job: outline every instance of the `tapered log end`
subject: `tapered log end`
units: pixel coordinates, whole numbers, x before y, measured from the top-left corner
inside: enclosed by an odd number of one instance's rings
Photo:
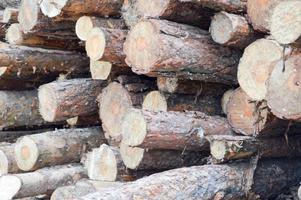
[[[174,93],[176,90],[178,86],[178,78],[161,77],[158,77],[157,80],[157,86],[160,91],[170,93]]]
[[[137,73],[141,73],[145,74],[150,72],[154,66],[158,57],[159,51],[158,47],[159,41],[158,36],[159,32],[155,25],[149,21],[141,21],[135,26],[133,28],[129,33],[126,39],[124,46],[124,51],[126,55],[126,63],[131,66],[133,71]]]
[[[111,72],[112,68],[112,64],[110,62],[100,61],[95,61],[91,60],[90,63],[90,69],[91,75],[93,79],[102,80],[107,80]]]
[[[226,12],[220,12],[214,16],[211,22],[210,30],[212,38],[216,43],[221,44],[226,44],[231,39],[234,29],[233,29],[234,27],[231,20],[229,18]]]
[[[223,113],[227,114],[227,105],[230,99],[233,94],[234,90],[230,89],[231,90],[226,91],[223,96],[221,101],[221,105],[222,107]]]
[[[55,98],[54,98],[56,94],[55,93],[50,87],[47,87],[47,85],[43,85],[39,87],[38,95],[39,103],[39,110],[42,117],[45,121],[50,122],[54,122],[55,120],[56,110],[57,104]]]
[[[259,133],[263,128],[266,122],[267,118],[268,112],[266,108],[266,103],[264,102],[261,103],[260,106],[256,106],[256,102],[249,97],[241,88],[237,88],[234,92],[229,101],[227,105],[227,117],[228,121],[235,131],[245,135],[253,135]]]
[[[152,17],[161,17],[164,12],[165,12],[168,5],[171,1],[169,0],[147,1],[149,0],[137,0],[136,7],[137,10],[139,15],[147,16]]]
[[[4,73],[5,75],[5,73],[8,69],[8,67],[0,67],[0,78]]]
[[[210,145],[210,151],[213,158],[218,160],[222,160],[226,154],[226,146],[225,142],[221,141],[213,141]]]
[[[120,153],[123,161],[126,167],[127,167],[130,169],[136,169],[139,165],[143,158],[144,153],[144,149],[135,147],[131,147],[125,144],[121,143],[120,148]]]
[[[17,196],[17,194],[21,188],[22,183],[20,179],[18,177],[11,175],[4,175],[0,177],[0,195],[1,199],[6,200],[14,199],[13,198],[16,194]]]
[[[6,35],[6,39],[8,43],[16,45],[21,44],[23,40],[23,33],[21,28],[19,24],[15,23],[16,24],[12,24],[7,30]]]
[[[266,83],[268,79],[273,68],[273,63],[281,59],[283,55],[283,48],[275,42],[271,40],[265,39],[259,39],[248,46],[245,50],[238,67],[238,81],[241,87],[248,95],[250,97],[255,100],[259,101],[265,99],[266,93],[267,92]]]
[[[0,150],[0,175],[7,174],[9,173],[9,159],[5,153],[4,151]]]
[[[26,32],[30,31],[36,25],[38,21],[39,10],[40,10],[38,3],[38,0],[22,0],[21,3],[19,11],[18,19],[19,23],[22,28],[23,31]]]
[[[86,41],[86,45],[85,46],[87,54],[90,58],[91,60],[96,61],[101,59],[104,53],[106,45],[106,41],[105,36],[103,32],[100,28],[96,27],[94,27],[90,32],[88,37]]]
[[[39,157],[39,152],[38,148],[36,144],[33,140],[26,136],[25,136],[18,140],[15,146],[15,152],[16,160],[17,164],[20,169],[25,171],[29,171],[33,170],[36,163]]]
[[[167,102],[165,96],[158,91],[153,91],[149,93],[148,93],[145,98],[143,102],[142,109],[158,112],[159,111],[167,111]]]
[[[132,106],[132,101],[130,96],[128,92],[122,85],[115,82],[113,82],[103,89],[101,97],[98,101],[100,106],[100,110],[99,112],[103,125],[103,127],[111,137],[115,138],[120,136],[122,129],[121,125],[124,117],[127,112]]]
[[[271,34],[279,43],[284,44],[289,44],[294,42],[299,38],[301,37],[301,2],[298,0],[295,0],[291,1],[285,1],[280,3],[275,7],[271,20]]]
[[[40,6],[41,10],[44,15],[49,17],[52,18],[59,15],[60,14],[62,9],[66,4],[69,1],[67,0],[42,0],[40,4]]]
[[[146,122],[143,114],[141,110],[132,108],[128,111],[124,118],[122,125],[122,142],[127,145],[131,146],[135,146],[139,145],[144,142],[143,141],[145,137],[147,132],[146,128],[147,128]]]
[[[117,163],[116,158],[113,151],[112,151],[108,145],[104,144],[102,145],[101,145],[99,149],[93,149],[93,151],[87,155],[87,160],[85,164],[85,165],[87,169],[89,178],[93,180],[102,181],[115,181],[117,177]]]
[[[77,21],[75,27],[75,31],[77,36],[80,40],[85,41],[87,40],[90,33],[93,28],[93,23],[91,19],[91,17],[85,16],[81,16]]]
[[[274,67],[273,71],[268,82],[267,102],[273,114],[280,118],[296,120],[301,119],[301,108],[300,104],[301,100],[301,59],[300,55],[296,55],[291,57],[285,61],[285,70],[284,68],[283,61],[279,61]]]

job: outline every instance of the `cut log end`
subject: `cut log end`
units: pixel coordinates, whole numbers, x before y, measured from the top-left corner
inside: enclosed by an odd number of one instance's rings
[[[18,193],[21,188],[22,184],[21,180],[17,177],[12,175],[5,175],[0,177],[0,189],[1,187],[0,193],[1,199],[13,199],[14,196],[18,194]]]
[[[17,17],[19,10],[14,8],[6,7],[4,10],[2,20],[3,23],[11,23],[15,21],[16,19],[17,21]]]
[[[9,173],[9,159],[3,150],[0,150],[0,175],[7,174]]]
[[[52,18],[59,15],[60,14],[62,9],[66,4],[69,1],[67,0],[42,0],[40,4],[40,6],[41,10],[44,15],[49,17]]]
[[[143,114],[141,110],[135,109],[130,109],[125,116],[122,125],[122,142],[127,145],[132,146],[136,146],[142,143],[145,137],[147,132],[146,127],[147,129],[147,125]]]
[[[159,111],[167,111],[167,102],[165,96],[163,95],[158,91],[153,91],[149,93],[148,93],[145,98],[142,105],[142,109],[158,112]]]
[[[40,9],[37,0],[22,0],[21,3],[19,11],[18,20],[23,31],[26,32],[30,31],[37,23],[38,22],[39,10]]]
[[[265,39],[259,39],[250,45],[246,48],[238,66],[238,81],[241,87],[248,95],[250,97],[255,100],[259,101],[265,99],[266,93],[267,92],[266,83],[268,79],[273,68],[273,63],[278,60],[282,58],[283,54],[283,48],[275,42],[271,40]]]
[[[83,41],[85,41],[87,40],[90,33],[93,28],[93,23],[90,17],[88,16],[83,16],[79,18],[76,23],[75,30],[76,33],[78,38]]]
[[[7,43],[18,45],[22,43],[23,39],[23,33],[21,28],[19,24],[15,23],[16,24],[12,24],[7,30],[6,35],[6,40],[9,42]]]
[[[210,150],[212,157],[218,160],[222,160],[226,154],[226,146],[225,142],[221,141],[213,141],[210,145]]]
[[[102,80],[107,80],[111,72],[112,68],[112,64],[110,62],[102,61],[96,61],[90,60],[90,69],[91,75],[93,79]]]
[[[232,23],[227,14],[228,13],[223,12],[219,12],[221,13],[216,14],[212,20],[210,28],[211,35],[213,40],[217,43],[222,44],[226,44],[231,38],[234,30],[232,29],[234,28]]]
[[[158,77],[157,80],[157,85],[159,90],[163,92],[172,93],[173,93],[177,90],[178,84],[178,78],[161,77]]]
[[[226,91],[223,96],[221,101],[221,105],[222,107],[223,113],[227,114],[227,105],[230,99],[233,94],[234,90],[230,89],[231,90]]]
[[[138,72],[147,73],[151,71],[153,66],[158,58],[158,41],[159,43],[158,36],[159,32],[154,25],[154,24],[149,21],[142,21],[135,26],[129,33],[124,46],[124,50],[126,55],[126,62],[132,66],[134,70]]]
[[[28,137],[24,136],[24,137],[17,141],[17,142],[15,146],[15,151],[16,161],[18,166],[21,170],[28,171],[32,170],[37,161],[39,157],[39,152],[38,148],[36,144],[33,140]]]
[[[93,151],[92,152],[88,154],[86,164],[85,164],[87,169],[89,178],[93,180],[102,181],[115,181],[117,177],[117,165],[116,158],[113,151],[112,151],[108,145],[104,144],[102,145],[101,145],[99,149],[93,149]]]
[[[127,146],[126,144],[121,143],[120,148],[120,153],[123,161],[126,167],[127,167],[130,169],[136,169],[139,165],[143,158],[144,153],[144,149],[140,148]]]
[[[103,32],[100,28],[96,27],[94,27],[91,31],[86,41],[86,45],[85,46],[87,54],[90,58],[91,60],[96,61],[102,58],[103,55],[105,50],[106,44],[105,36]]]
[[[289,44],[294,42],[300,38],[301,36],[301,3],[299,0],[296,0],[292,1],[285,1],[280,3],[275,7],[271,20],[271,34],[279,43],[284,44]]]
[[[138,0],[136,4],[137,5],[137,9],[139,12],[138,14],[145,16],[150,16],[155,18],[160,17],[161,17],[164,12],[166,11],[167,7],[170,2],[169,0],[167,1],[163,0],[155,1],[142,0]]]
[[[52,93],[52,89],[47,87],[48,86],[43,86],[39,88],[38,96],[39,102],[44,102],[39,104],[39,109],[40,113],[44,120],[48,122],[52,122],[55,121],[56,110],[54,108],[58,107],[57,106],[57,104],[55,100],[57,98],[52,98],[56,95],[53,91]]]

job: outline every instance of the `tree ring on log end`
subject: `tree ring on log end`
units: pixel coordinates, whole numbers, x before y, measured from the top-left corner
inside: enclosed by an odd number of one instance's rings
[[[139,13],[140,14],[144,16],[157,17],[161,17],[164,12],[166,11],[167,7],[170,2],[170,0],[158,0],[154,1],[144,0],[138,0],[136,4],[138,9],[137,9]]]
[[[25,171],[29,171],[33,169],[35,165],[38,160],[39,156],[39,152],[38,148],[36,144],[33,140],[26,136],[24,136],[18,141],[17,142],[15,146],[15,152],[16,160],[17,164],[20,169]]]
[[[18,18],[18,20],[22,29],[24,33],[28,32],[32,29],[34,28],[38,21],[39,9],[40,9],[37,0],[22,0],[21,3]]]
[[[112,68],[112,64],[110,62],[102,61],[96,61],[90,60],[90,69],[91,75],[93,79],[102,80],[107,80],[111,72]]]
[[[1,151],[0,149],[0,175],[7,174],[8,174],[9,170],[8,167],[9,169],[9,161],[7,156],[2,149]]]
[[[84,41],[86,41],[90,33],[93,28],[93,23],[90,17],[86,16],[81,16],[77,21],[75,27],[75,31],[77,35],[78,38]]]
[[[126,61],[132,68],[134,72],[141,73],[148,73],[153,69],[156,62],[159,57],[160,53],[159,44],[159,31],[152,22],[148,21],[142,21],[137,24],[129,33],[126,40],[124,47],[124,51],[126,55]]]
[[[211,27],[210,29],[212,38],[216,43],[220,44],[224,44],[228,42],[231,39],[233,31],[233,26],[232,22],[229,18],[228,15],[223,12],[219,12],[221,13],[216,14],[213,19],[211,23]]]
[[[226,153],[226,149],[225,142],[221,141],[213,141],[212,145],[211,143],[211,149],[210,147],[211,154],[213,157],[214,158],[219,160],[223,159]]]
[[[41,115],[45,121],[49,122],[53,122],[55,118],[56,112],[57,103],[56,100],[56,93],[50,88],[49,88],[45,85],[46,86],[42,86],[39,88],[38,97],[40,103],[39,104],[39,110]]]
[[[6,40],[11,44],[20,44],[23,40],[23,33],[19,24],[15,23],[16,24],[12,24],[7,30],[6,35]]]
[[[51,18],[57,16],[61,13],[62,8],[65,6],[68,1],[69,0],[42,0],[41,4],[40,2],[40,6],[42,13],[46,16],[47,16]]]
[[[123,161],[126,167],[127,167],[130,169],[134,169],[138,168],[139,165],[143,158],[144,154],[144,149],[135,147],[130,147],[125,144],[121,143],[120,146],[120,153]]]
[[[13,175],[5,175],[0,177],[0,195],[1,199],[13,199],[14,196],[17,195],[17,194],[21,188],[22,184],[22,181],[17,177]]]
[[[149,93],[148,93],[145,98],[142,105],[142,109],[147,110],[158,112],[159,111],[167,111],[167,102],[165,96],[158,91],[153,91]]]
[[[86,41],[86,45],[85,46],[87,54],[90,58],[91,60],[96,61],[101,59],[104,53],[106,45],[105,35],[101,29],[97,27],[94,27],[91,31]]]

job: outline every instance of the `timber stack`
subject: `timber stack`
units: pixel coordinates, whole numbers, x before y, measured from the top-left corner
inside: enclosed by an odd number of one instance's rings
[[[289,188],[300,183],[301,177],[301,0],[236,0],[159,0],[155,1],[143,0],[0,0],[0,125],[0,200],[27,198],[31,199],[75,200],[192,199],[212,200],[227,199],[274,199]]]

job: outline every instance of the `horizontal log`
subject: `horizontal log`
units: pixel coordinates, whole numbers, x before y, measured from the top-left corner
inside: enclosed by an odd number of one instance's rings
[[[79,162],[83,153],[88,150],[96,147],[105,142],[105,139],[103,133],[100,128],[94,127],[96,128],[72,129],[60,129],[55,131],[47,132],[42,133],[28,136],[24,136],[18,139],[15,146],[15,151],[16,159],[18,167],[24,171],[31,171],[45,167],[49,166],[58,165],[69,163],[73,163]]]
[[[138,197],[142,199],[166,199],[167,195],[169,199],[175,199],[180,197],[183,199],[200,199],[204,200],[221,199],[245,199],[257,197],[263,199],[273,199],[285,189],[299,183],[300,173],[300,160],[281,159],[279,160],[266,160],[259,163],[252,174],[252,166],[248,163],[235,163],[227,165],[206,165],[172,170],[157,174],[117,187],[103,191],[90,194],[77,199],[82,200],[94,200],[121,199],[128,200],[134,197]]]
[[[79,165],[69,165],[57,166],[49,168],[45,168],[38,170],[34,172],[17,174],[5,175],[0,177],[0,194],[1,198],[5,199],[9,199],[35,196],[43,194],[51,194],[56,188],[73,184],[82,178],[86,178],[87,176],[83,167]]]
[[[71,127],[75,127],[90,126],[95,126],[100,124],[101,123],[99,118],[98,114],[93,114],[95,115],[81,116],[77,116],[66,120],[67,124]]]
[[[124,45],[124,51],[126,55],[126,63],[131,67],[133,71],[139,74],[146,74],[150,76],[158,76],[177,77],[182,79],[197,80],[201,80],[209,82],[216,82],[228,84],[232,84],[236,82],[236,69],[240,57],[240,53],[232,49],[215,44],[207,32],[192,26],[161,20],[150,19],[141,21],[129,32]]]
[[[100,94],[102,89],[106,86],[106,82],[98,80],[95,80],[82,78],[80,79],[74,79],[61,81],[57,81],[46,84],[39,87],[39,91],[38,93],[40,112],[43,118],[47,121],[52,122],[65,120],[73,117],[80,116],[96,114],[98,109],[96,98]]]
[[[232,135],[232,131],[229,125],[224,118],[216,116],[209,116],[203,113],[190,111],[184,112],[153,112],[145,110],[130,109],[126,114],[123,120],[122,127],[122,143],[132,146],[137,146],[148,149],[167,149],[182,150],[204,151],[208,150],[209,143],[205,138],[205,136],[212,135]]]
[[[1,0],[0,3],[0,7],[4,8],[9,7],[18,8],[20,4],[21,0]]]
[[[19,80],[13,78],[11,79],[4,79],[0,78],[0,90],[10,90],[17,91],[32,90],[37,88],[47,80],[42,81],[44,80],[35,81]],[[1,78],[1,74],[0,76]]]
[[[27,135],[29,135],[41,133],[53,130],[55,128],[43,128],[45,129],[29,130],[12,130],[6,131],[8,130],[2,131],[0,131],[0,142],[9,142],[13,143],[14,142],[20,137]],[[21,127],[22,129],[24,128],[22,127]]]
[[[0,175],[11,173],[17,173],[21,172],[21,171],[17,165],[17,164],[14,152],[14,144],[10,144],[8,143],[6,144],[1,144],[0,147]]]

